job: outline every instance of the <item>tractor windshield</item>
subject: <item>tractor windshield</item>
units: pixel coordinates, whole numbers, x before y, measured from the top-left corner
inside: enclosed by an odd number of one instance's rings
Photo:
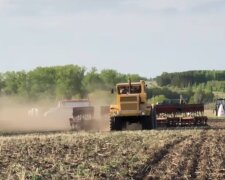
[[[129,88],[129,85],[124,85],[122,86],[118,86],[118,94],[136,94],[141,93],[141,85],[131,85]]]

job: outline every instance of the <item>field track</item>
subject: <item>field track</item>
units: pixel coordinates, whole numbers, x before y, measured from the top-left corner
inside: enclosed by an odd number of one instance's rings
[[[15,134],[4,133],[0,138],[0,168],[1,166],[0,177],[3,179],[225,179],[225,120],[209,120],[209,126],[202,128],[178,128],[170,130],[139,131],[119,132],[112,133],[108,132],[89,133],[85,132],[78,133],[74,132],[35,132],[27,134],[23,133],[13,133]]]
[[[161,158],[157,158],[157,161],[150,162],[147,166],[149,169],[140,175],[133,178],[136,179],[155,179],[159,178],[168,179],[184,178],[189,179],[207,179],[211,178],[216,179],[225,179],[224,159],[225,157],[221,151],[224,146],[224,141],[219,141],[225,133],[218,136],[213,135],[215,132],[204,130],[199,136],[195,136],[187,138],[184,141],[173,144],[164,148],[163,147],[164,151],[161,150],[157,153],[163,152]]]

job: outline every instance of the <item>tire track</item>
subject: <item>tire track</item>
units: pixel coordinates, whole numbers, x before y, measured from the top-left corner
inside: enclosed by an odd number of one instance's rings
[[[152,157],[148,160],[146,164],[139,169],[138,172],[133,175],[132,179],[137,179],[137,180],[141,179],[145,179],[149,173],[149,171],[161,161],[162,161],[167,154],[171,152],[169,151],[175,147],[173,146],[177,146],[176,145],[181,143],[186,139],[189,137],[182,137],[177,139],[176,139],[170,143],[167,144],[162,148],[158,151],[154,153]]]
[[[214,172],[213,172],[215,169],[214,163],[218,163],[217,162],[216,158],[218,158],[218,154],[215,153],[216,145],[217,147],[216,141],[217,135],[216,131],[207,131],[205,141],[200,151],[200,155],[198,159],[199,162],[197,167],[198,171],[196,178],[199,179],[213,179],[211,178]]]
[[[199,141],[196,144],[193,148],[193,152],[191,153],[191,157],[192,161],[190,163],[188,169],[187,167],[187,172],[188,178],[195,179],[196,179],[198,174],[199,174],[198,168],[200,161],[201,153],[203,152],[201,152],[206,141],[207,137],[207,130],[205,130],[201,132]]]
[[[174,179],[179,178],[192,179],[196,178],[196,171],[198,162],[198,158],[200,155],[199,149],[200,149],[204,141],[203,140],[205,130],[200,134],[200,136],[194,137],[191,140],[192,142],[188,144],[186,145],[188,145],[180,155],[181,155],[181,157],[178,165],[176,171],[177,171],[176,174],[169,178]]]
[[[203,161],[202,166],[201,172],[203,172],[198,176],[201,178],[220,179],[225,179],[225,169],[224,150],[225,146],[224,145],[224,137],[221,131],[217,132],[213,131],[211,131],[208,136],[208,140],[205,145],[206,145],[206,150],[208,151],[207,158],[207,162],[205,161]]]
[[[189,152],[191,151],[191,147],[194,146],[196,138],[191,137],[186,139],[183,142],[178,144],[173,147],[163,160],[158,163],[155,167],[153,167],[146,178],[147,179],[173,179],[177,177],[183,176],[185,168],[187,165],[186,157],[185,155]]]
[[[220,133],[218,133],[216,137],[215,144],[216,144],[213,156],[216,157],[217,161],[213,161],[214,169],[213,174],[211,175],[213,179],[225,179],[225,162],[224,151],[225,147],[224,145],[224,141],[225,139],[223,134],[222,136],[222,132]]]
[[[147,179],[177,179],[183,178],[188,179],[192,178],[190,179],[196,178],[196,174],[195,174],[197,166],[198,160],[199,155],[200,157],[199,149],[201,148],[205,131],[204,131],[199,135],[194,135],[191,137],[185,140],[181,143],[176,145],[173,149],[170,150],[170,152],[167,157],[160,162],[154,167],[146,178]]]

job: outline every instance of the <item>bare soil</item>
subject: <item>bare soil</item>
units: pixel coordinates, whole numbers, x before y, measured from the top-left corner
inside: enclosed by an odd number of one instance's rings
[[[0,138],[0,168],[1,166],[0,177],[3,179],[225,179],[225,120],[209,120],[209,126],[202,128],[181,128],[164,130],[142,131],[102,132],[97,133],[85,132],[74,132],[70,131],[66,132],[49,133],[16,134],[3,134]]]

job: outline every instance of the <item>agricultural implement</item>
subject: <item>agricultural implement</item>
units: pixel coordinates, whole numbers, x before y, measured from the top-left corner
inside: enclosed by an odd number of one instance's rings
[[[94,115],[94,107],[92,106],[91,105],[89,100],[87,99],[73,99],[71,100],[65,100],[59,101],[57,107],[52,108],[46,112],[44,113],[44,117],[49,118],[65,119],[68,123],[68,118],[69,120],[69,124],[71,128],[72,129],[77,130],[81,130],[86,122],[84,121],[92,120]],[[71,116],[72,114],[72,118]]]
[[[208,120],[207,116],[204,116],[204,104],[158,104],[160,105],[156,105],[154,109],[155,109],[157,124],[159,126],[196,126],[201,125],[199,126],[206,125],[207,125],[207,120]]]
[[[92,106],[88,106],[84,107],[73,107],[73,117],[71,118],[69,118],[71,128],[74,130],[80,130],[84,129],[85,124],[89,122],[89,120],[92,120],[94,116],[94,107]]]
[[[167,102],[162,104],[158,104],[154,106],[147,103],[147,98],[145,81],[141,80],[140,82],[136,82],[132,83],[130,81],[127,83],[121,83],[117,84],[116,89],[116,104],[110,106],[110,113],[109,111],[110,119],[110,130],[121,130],[126,128],[128,124],[136,123],[140,124],[142,128],[140,129],[154,129],[158,126],[202,126],[207,125],[208,116],[204,116],[204,104],[186,104],[185,100],[182,96],[174,102],[174,101]]]

